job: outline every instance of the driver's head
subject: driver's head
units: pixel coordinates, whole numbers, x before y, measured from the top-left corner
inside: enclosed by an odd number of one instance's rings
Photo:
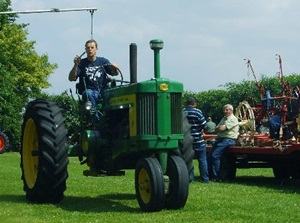
[[[98,45],[96,41],[92,39],[88,40],[85,44],[85,48],[87,55],[88,59],[93,60],[96,58],[96,54],[98,49]]]

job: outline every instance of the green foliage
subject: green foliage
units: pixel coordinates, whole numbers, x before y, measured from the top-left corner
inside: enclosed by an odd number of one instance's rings
[[[195,97],[197,101],[197,108],[198,108],[202,111],[206,118],[207,117],[211,116],[213,120],[217,120],[221,119],[223,115],[222,111],[223,105],[227,104],[232,102],[230,92],[226,90],[208,90],[210,91],[205,91],[197,93],[189,92],[184,92],[183,97],[184,103],[188,97],[191,96]]]
[[[7,15],[0,15],[0,47],[1,51],[0,58],[0,112],[0,127],[6,132],[10,139],[11,145],[11,149],[16,150],[19,148],[19,144],[21,132],[22,112],[28,101],[32,98],[37,98],[41,93],[41,89],[49,87],[48,77],[58,65],[48,63],[48,55],[39,55],[36,53],[34,48],[35,42],[26,40],[28,33],[24,24],[19,25],[15,23],[16,15],[9,14]],[[1,11],[10,11],[10,0],[0,0],[0,7]]]
[[[17,15],[15,14],[3,14],[5,15],[0,15],[0,31],[2,30],[4,25],[13,23],[17,17]],[[8,11],[12,11],[10,7],[11,3],[11,0],[0,0],[0,11],[3,12]]]
[[[44,94],[42,97],[50,100],[56,102],[58,106],[62,109],[63,116],[64,116],[66,120],[65,121],[66,128],[68,129],[69,134],[71,134],[76,131],[75,130],[79,128],[80,124],[79,107],[79,102],[77,98],[76,100],[70,92],[70,94],[66,91],[58,95],[50,95]]]
[[[259,96],[258,88],[257,87],[253,81],[245,81],[245,80],[240,83],[229,83],[225,84],[225,86],[231,96],[232,96],[231,99],[230,105],[231,103],[235,108],[238,104],[238,103],[245,100],[252,104],[254,103],[258,103],[260,99]]]

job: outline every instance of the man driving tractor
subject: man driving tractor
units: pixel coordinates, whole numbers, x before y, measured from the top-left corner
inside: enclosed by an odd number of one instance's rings
[[[85,51],[81,56],[76,55],[74,59],[74,65],[69,74],[69,81],[76,81],[79,77],[79,86],[78,91],[82,96],[83,102],[90,101],[93,109],[95,109],[97,101],[103,99],[103,91],[107,88],[108,78],[107,74],[113,76],[117,76],[119,72],[116,64],[111,64],[109,60],[103,57],[98,57],[96,54],[98,49],[98,45],[96,41],[90,38],[85,44]],[[87,58],[81,59],[81,58],[86,52]],[[99,120],[98,114],[96,113],[95,121]]]

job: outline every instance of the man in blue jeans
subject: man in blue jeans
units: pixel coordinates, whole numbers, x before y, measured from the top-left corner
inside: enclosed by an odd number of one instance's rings
[[[216,127],[217,137],[212,149],[210,153],[208,154],[209,172],[210,177],[211,181],[220,181],[220,159],[223,154],[228,148],[229,146],[234,145],[237,138],[239,134],[239,124],[238,119],[234,116],[233,111],[233,106],[229,104],[227,104],[223,106],[223,108],[224,116]]]
[[[206,144],[203,138],[202,133],[203,130],[206,126],[206,120],[203,114],[200,110],[196,108],[197,104],[196,99],[193,97],[189,97],[186,103],[186,107],[183,111],[187,114],[187,118],[191,127],[191,134],[193,137],[193,148],[195,152],[195,155],[198,161],[199,165],[200,177],[200,181],[204,183],[208,183],[210,181],[209,180],[206,155]],[[190,174],[190,181],[194,181],[194,169]]]

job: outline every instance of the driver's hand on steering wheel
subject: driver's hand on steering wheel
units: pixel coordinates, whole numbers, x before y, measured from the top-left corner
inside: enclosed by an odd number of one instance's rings
[[[117,76],[119,74],[118,65],[116,63],[112,63],[111,70],[111,76]]]

